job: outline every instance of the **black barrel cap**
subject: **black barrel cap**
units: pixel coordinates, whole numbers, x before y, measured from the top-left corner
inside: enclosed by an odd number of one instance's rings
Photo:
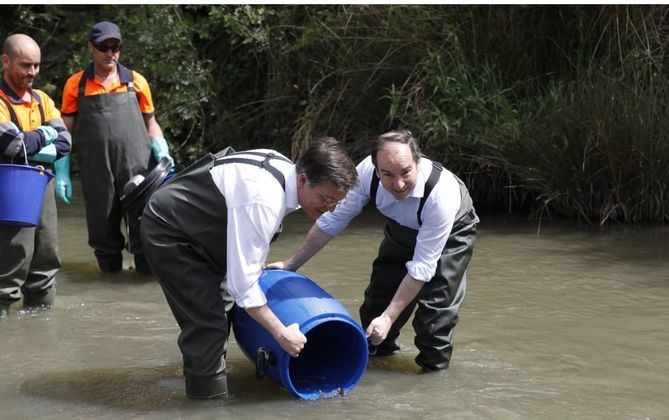
[[[173,164],[171,160],[164,156],[158,164],[151,169],[132,177],[124,186],[120,200],[123,207],[129,213],[139,211],[143,208],[146,201],[150,196],[161,184],[172,168]]]

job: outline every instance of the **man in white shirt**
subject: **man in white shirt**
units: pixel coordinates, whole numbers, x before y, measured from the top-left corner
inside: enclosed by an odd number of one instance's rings
[[[233,305],[242,307],[273,336],[281,347],[295,358],[307,341],[296,323],[285,327],[270,309],[258,282],[272,239],[279,233],[283,217],[301,207],[312,221],[335,208],[357,181],[356,167],[337,140],[326,138],[313,143],[294,164],[276,151],[261,149],[232,153],[227,149],[216,155],[209,154],[180,173],[151,196],[142,216],[141,231],[145,255],[164,292],[173,313],[181,328],[178,344],[182,353],[187,395],[194,398],[213,398],[227,393],[226,367],[225,358]]]
[[[420,352],[414,360],[426,372],[447,368],[452,354],[452,331],[458,320],[458,312],[466,293],[466,270],[472,255],[476,237],[476,225],[479,221],[466,187],[457,177],[438,163],[422,157],[417,143],[409,131],[391,131],[380,136],[373,144],[371,154],[357,166],[359,183],[348,192],[345,201],[332,212],[321,216],[313,226],[298,249],[285,261],[268,264],[267,268],[280,268],[296,271],[336,235],[341,232],[370,200],[386,218],[383,240],[373,266],[370,283],[365,292],[365,298],[360,310],[360,317],[370,342],[370,355],[385,356],[399,351],[398,339],[400,330],[417,307],[412,325],[416,334],[414,342]]]

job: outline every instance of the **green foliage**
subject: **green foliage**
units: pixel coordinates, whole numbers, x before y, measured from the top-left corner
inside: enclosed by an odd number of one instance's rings
[[[85,37],[95,21],[110,20],[120,23],[125,37],[121,63],[145,75],[152,86],[157,118],[182,163],[190,162],[206,151],[216,151],[230,144],[236,148],[271,147],[295,157],[315,138],[328,134],[342,139],[356,160],[368,154],[368,140],[392,128],[408,128],[421,140],[425,153],[442,161],[468,184],[478,207],[548,216],[568,216],[595,223],[669,220],[668,145],[667,63],[669,10],[666,6],[594,5],[549,6],[357,5],[191,5],[131,6],[17,5],[1,7],[0,36],[22,31],[34,37],[43,48],[42,72],[37,84],[58,102],[65,79],[89,63]]]
[[[222,25],[226,30],[230,37],[230,43],[233,45],[237,44],[250,45],[260,52],[270,46],[270,40],[271,34],[268,20],[273,16],[277,16],[277,11],[263,6],[255,7],[248,5],[242,5],[238,6],[223,6],[213,7],[210,12],[208,17],[211,21],[212,26],[218,26]]]

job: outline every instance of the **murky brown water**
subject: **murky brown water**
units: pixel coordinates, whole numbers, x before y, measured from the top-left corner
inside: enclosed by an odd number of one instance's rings
[[[57,306],[53,311],[32,313],[16,309],[10,318],[0,321],[0,419],[65,418],[282,418],[286,417],[366,419],[371,418],[546,419],[669,419],[669,227],[627,229],[611,233],[588,232],[567,226],[543,227],[539,236],[534,225],[484,217],[469,275],[469,291],[455,335],[456,347],[449,371],[419,376],[410,326],[403,331],[401,355],[370,361],[364,377],[348,396],[314,401],[301,401],[268,380],[256,381],[253,365],[232,341],[228,355],[230,398],[222,401],[191,401],[184,396],[180,354],[176,344],[178,328],[154,279],[139,277],[130,271],[116,276],[99,275],[91,252],[87,246],[81,194],[77,190],[74,205],[60,207],[60,243],[63,268],[59,276]],[[301,270],[344,304],[355,318],[381,234],[379,217],[367,213]],[[278,260],[293,250],[310,225],[301,213],[289,216],[281,239],[275,243],[269,260]]]

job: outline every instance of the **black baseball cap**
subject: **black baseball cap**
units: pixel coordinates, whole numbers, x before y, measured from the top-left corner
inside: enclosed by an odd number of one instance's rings
[[[89,39],[93,44],[97,44],[102,42],[108,39],[117,39],[121,42],[121,33],[119,28],[115,23],[105,21],[94,24],[90,33]]]

